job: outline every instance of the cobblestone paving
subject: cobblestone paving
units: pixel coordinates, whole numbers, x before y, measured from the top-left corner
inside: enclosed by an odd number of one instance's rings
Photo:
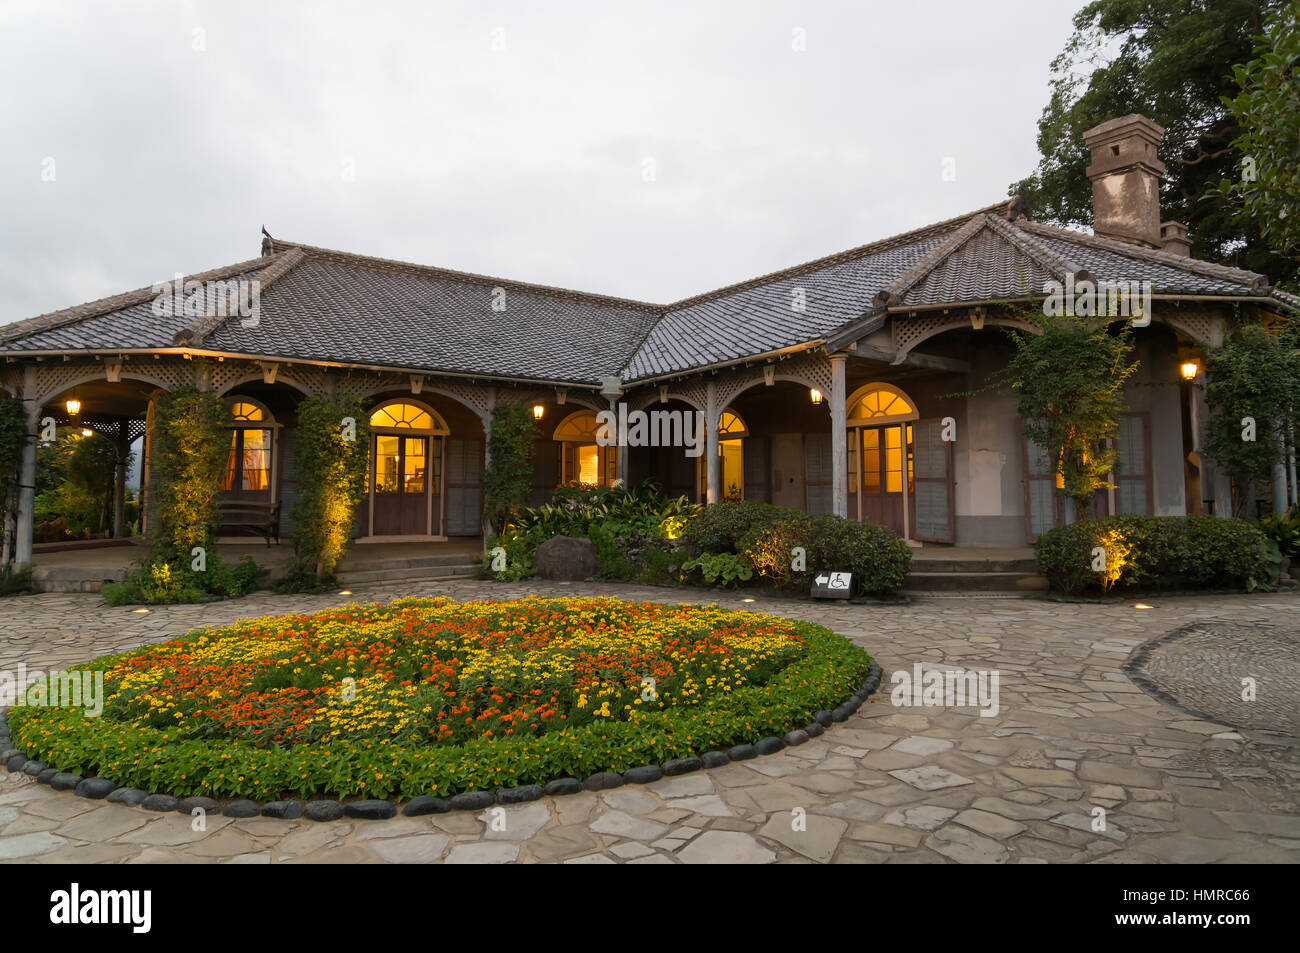
[[[1138,671],[1187,710],[1236,726],[1300,738],[1300,616],[1280,626],[1221,623],[1197,624],[1178,631],[1150,648],[1148,657],[1135,666]],[[1243,679],[1253,679],[1256,697],[1250,700],[1243,698]]]
[[[318,822],[209,817],[205,832],[193,832],[190,819],[82,799],[0,770],[0,859],[6,862],[447,863],[565,862],[569,863],[856,862],[876,863],[1209,862],[1292,863],[1300,859],[1300,758],[1294,738],[1230,728],[1191,716],[1142,692],[1120,669],[1135,647],[1190,623],[1228,624],[1242,638],[1280,626],[1294,632],[1300,598],[1278,594],[1160,599],[1154,610],[988,598],[924,598],[904,607],[872,607],[760,599],[752,608],[827,624],[867,648],[888,672],[935,668],[996,669],[1000,674],[1000,710],[982,718],[978,708],[893,707],[887,692],[813,741],[772,756],[652,783],[507,807],[503,815],[460,813],[383,821]],[[42,594],[0,601],[0,665],[54,668],[235,618],[317,608],[347,600],[341,597],[273,596],[136,613],[127,608],[107,608],[93,595]],[[615,585],[499,584],[464,581],[437,588],[455,598],[606,594],[639,599],[741,604],[735,595]],[[353,598],[384,599],[428,590],[414,584],[360,589]],[[1178,674],[1186,683],[1207,656],[1184,653]],[[1260,695],[1269,710],[1297,710],[1296,697],[1280,701]],[[1105,831],[1093,830],[1095,808],[1105,809]],[[1294,655],[1286,676],[1295,691]]]

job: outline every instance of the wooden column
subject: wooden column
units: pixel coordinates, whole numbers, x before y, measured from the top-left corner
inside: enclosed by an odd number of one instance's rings
[[[40,407],[37,392],[37,368],[33,365],[24,367],[22,394],[26,423],[26,438],[23,444],[18,484],[18,502],[15,532],[15,563],[19,568],[32,564],[34,533],[34,509],[37,441],[39,437]]]
[[[706,385],[705,431],[706,437],[704,452],[706,456],[706,500],[708,504],[718,503],[719,497],[719,480],[718,427],[720,411],[717,405],[716,383],[711,378]]]
[[[846,443],[847,435],[846,424],[847,400],[845,376],[847,354],[830,354],[832,378],[831,394],[829,394],[832,444],[832,514],[846,518],[848,514],[847,500]]]
[[[115,446],[116,452],[113,507],[113,538],[121,538],[125,531],[125,496],[127,472],[127,462],[129,455],[129,420],[122,418],[119,422],[119,433]]]

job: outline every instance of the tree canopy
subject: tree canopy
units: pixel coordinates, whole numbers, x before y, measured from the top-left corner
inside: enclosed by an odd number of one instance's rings
[[[1118,116],[1141,112],[1166,129],[1160,155],[1169,171],[1161,190],[1162,219],[1188,222],[1195,256],[1263,273],[1275,282],[1295,281],[1299,265],[1263,236],[1259,218],[1241,216],[1217,190],[1221,181],[1239,179],[1242,166],[1242,115],[1226,106],[1241,91],[1233,68],[1254,59],[1259,37],[1291,2],[1280,0],[1092,0],[1074,16],[1074,33],[1052,64],[1051,96],[1038,122],[1039,166],[1029,177],[1011,186],[1011,193],[1022,192],[1034,217],[1067,225],[1092,222],[1092,190],[1085,173],[1090,157],[1081,137],[1085,130]]]

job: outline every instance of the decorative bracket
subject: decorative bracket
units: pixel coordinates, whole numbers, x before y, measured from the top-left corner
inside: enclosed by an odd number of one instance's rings
[[[266,384],[274,384],[278,373],[279,364],[272,362],[261,362],[263,381]]]

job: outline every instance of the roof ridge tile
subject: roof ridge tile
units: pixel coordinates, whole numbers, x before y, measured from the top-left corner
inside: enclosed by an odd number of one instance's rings
[[[1144,259],[1203,276],[1224,279],[1240,283],[1258,293],[1267,293],[1270,287],[1267,277],[1261,274],[1201,260],[1091,234],[1084,233],[1045,224],[1027,221],[1021,227],[1040,235],[1072,242],[1138,259]]]

